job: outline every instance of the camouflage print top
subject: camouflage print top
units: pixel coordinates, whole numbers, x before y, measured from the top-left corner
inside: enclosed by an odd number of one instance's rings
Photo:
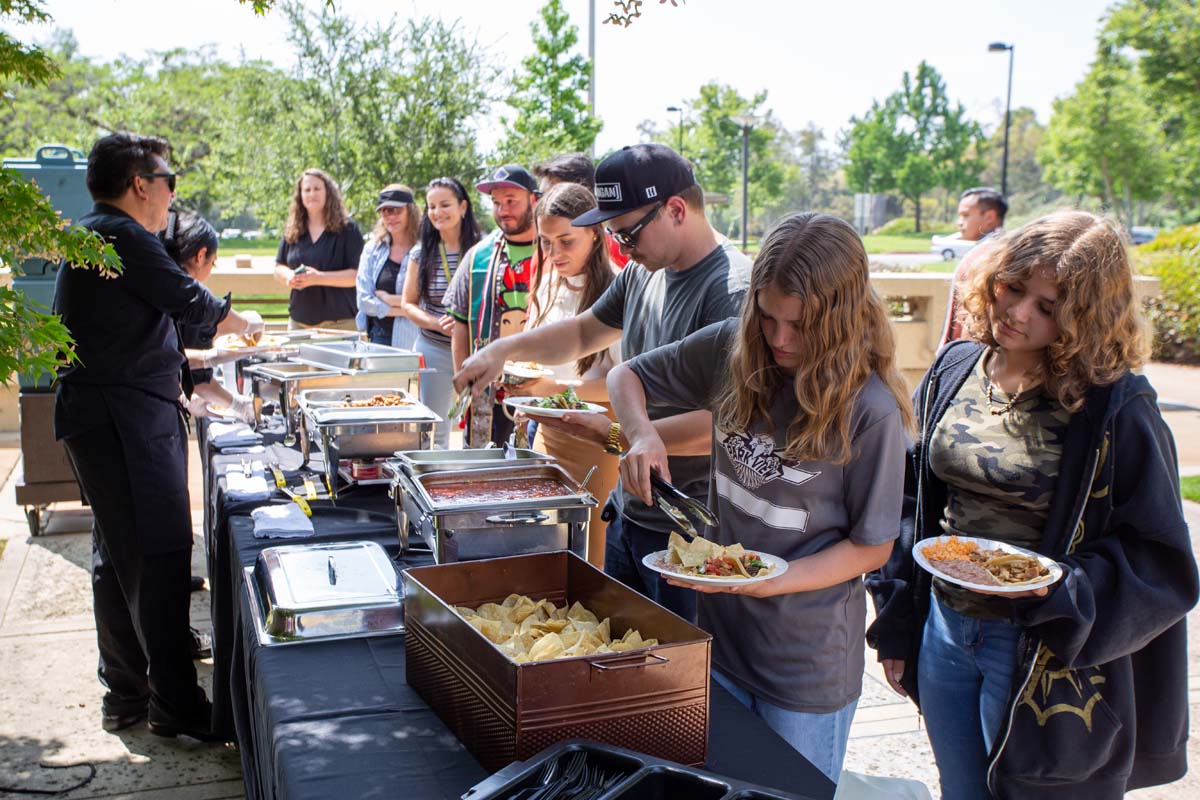
[[[988,376],[985,370],[992,354],[986,353],[978,362],[973,374],[966,380],[934,430],[929,449],[932,472],[947,485],[947,501],[941,524],[945,533],[984,537],[1003,541],[1029,549],[1037,549],[1053,496],[1070,413],[1039,386],[1021,393],[1010,411],[996,414],[1011,398],[995,386],[990,410],[987,401]],[[935,579],[934,591],[944,603],[959,612],[982,618],[1009,617],[1004,606],[989,598]]]

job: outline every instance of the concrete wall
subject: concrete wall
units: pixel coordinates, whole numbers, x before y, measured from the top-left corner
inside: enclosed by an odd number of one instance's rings
[[[940,273],[873,273],[872,283],[878,293],[887,300],[906,300],[908,314],[892,318],[896,337],[898,363],[910,386],[915,387],[935,355],[947,311],[951,275]],[[233,257],[221,259],[207,285],[216,295],[232,292],[235,298],[242,296],[280,293],[284,291],[273,279],[273,257],[254,257],[251,267],[236,268]],[[0,432],[18,430],[17,395],[15,386],[0,386]],[[1139,299],[1159,295],[1158,279],[1138,276],[1135,283]]]

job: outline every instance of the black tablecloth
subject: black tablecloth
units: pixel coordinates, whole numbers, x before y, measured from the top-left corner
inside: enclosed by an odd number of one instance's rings
[[[214,623],[214,723],[236,734],[241,751],[247,798],[403,797],[407,800],[456,798],[488,775],[406,682],[403,635],[272,647],[260,647],[241,570],[253,565],[260,549],[298,540],[255,540],[249,511],[264,502],[229,503],[224,496],[224,463],[239,463],[244,456],[209,453],[205,466],[208,517],[205,528]],[[709,771],[823,800],[833,797],[834,784],[714,682],[710,694]],[[394,557],[398,549],[394,506],[382,487],[357,487],[335,501],[317,501],[312,509],[316,536],[301,541],[371,540],[379,543]],[[268,436],[266,461],[278,460],[292,478],[299,468],[299,453]],[[408,554],[401,567],[429,563],[428,554]],[[280,496],[271,502],[291,502]]]

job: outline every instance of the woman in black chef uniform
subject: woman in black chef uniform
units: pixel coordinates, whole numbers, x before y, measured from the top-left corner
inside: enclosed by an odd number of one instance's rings
[[[240,316],[184,272],[169,256],[155,233],[165,227],[176,180],[165,161],[170,147],[164,139],[120,133],[99,139],[89,154],[86,181],[96,205],[78,223],[106,237],[120,258],[123,272],[112,280],[86,268],[63,268],[58,273],[54,306],[74,340],[77,359],[59,371],[55,415],[56,437],[62,440],[94,516],[92,587],[100,657],[98,675],[107,689],[102,706],[102,728],[119,731],[148,717],[152,733],[212,740],[210,704],[199,684],[189,652],[189,584],[192,532],[186,465],[186,432],[181,400],[185,363],[175,324],[216,326],[217,331],[258,336],[263,326]]]
[[[340,190],[331,177],[321,170],[312,168],[304,171],[297,181],[285,230],[277,255],[275,279],[290,288],[289,312],[291,327],[316,327],[355,330],[356,303],[355,284],[360,257],[364,247],[364,236],[346,210]]]

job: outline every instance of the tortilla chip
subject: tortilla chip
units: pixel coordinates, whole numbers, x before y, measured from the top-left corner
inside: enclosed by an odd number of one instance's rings
[[[556,658],[561,656],[566,649],[562,639],[558,634],[550,633],[539,639],[529,651],[528,655],[530,659],[536,661]]]
[[[578,620],[588,622],[598,623],[599,621],[597,617],[580,603],[577,600],[571,607],[567,614],[567,618],[571,620]]]

